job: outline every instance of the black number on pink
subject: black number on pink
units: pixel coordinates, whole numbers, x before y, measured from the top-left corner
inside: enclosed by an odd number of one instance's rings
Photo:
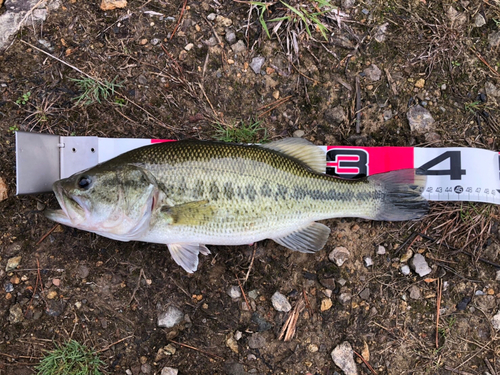
[[[461,168],[461,155],[460,151],[447,151],[442,154],[419,167],[419,174],[428,175],[437,175],[444,176],[449,175],[451,180],[461,180],[461,176],[466,174],[466,170]],[[433,167],[447,159],[451,160],[450,161],[450,168],[442,170],[429,170]]]
[[[330,149],[326,155],[327,163],[326,174],[349,179],[366,177],[368,174],[368,154],[365,150],[355,149]]]

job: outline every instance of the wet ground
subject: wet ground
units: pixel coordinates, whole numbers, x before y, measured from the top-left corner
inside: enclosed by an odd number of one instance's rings
[[[57,206],[52,194],[15,197],[14,131],[19,130],[54,134],[183,139],[216,139],[222,129],[242,128],[260,120],[254,141],[300,136],[319,145],[408,146],[463,146],[499,150],[498,103],[500,99],[500,5],[493,1],[448,2],[404,1],[334,2],[341,12],[333,10],[311,18],[321,3],[287,1],[302,17],[281,2],[257,3],[229,1],[132,1],[123,9],[104,11],[94,2],[63,0],[52,6],[45,21],[24,27],[0,57],[0,176],[8,186],[8,197],[0,205],[0,374],[30,374],[46,349],[72,338],[99,351],[109,373],[160,374],[164,367],[178,368],[179,374],[332,374],[343,371],[332,361],[331,350],[346,341],[364,360],[355,355],[358,374],[500,374],[500,337],[492,319],[500,308],[498,207],[484,204],[433,203],[431,214],[420,222],[384,223],[352,219],[326,221],[333,232],[324,250],[314,255],[293,253],[268,240],[253,246],[211,247],[212,255],[202,257],[199,270],[190,276],[172,261],[165,246],[140,243],[122,243],[66,227],[55,226],[41,215],[41,210]],[[410,128],[407,113],[417,104],[426,109],[436,122],[423,130]],[[107,98],[86,96],[82,81],[89,76],[114,87]],[[413,271],[405,275],[401,268],[419,252],[433,271],[422,278]],[[168,311],[180,311],[181,322],[170,328],[158,327],[158,317]],[[295,333],[289,341],[279,340],[281,330],[294,310],[297,316]],[[286,296],[293,309],[291,313],[276,311],[271,298],[277,291]],[[329,260],[329,253],[337,247],[345,247],[350,254],[341,266]],[[262,20],[272,36],[268,37],[259,17],[266,5]]]

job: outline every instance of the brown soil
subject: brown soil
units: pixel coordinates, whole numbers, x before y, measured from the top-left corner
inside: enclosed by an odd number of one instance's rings
[[[47,206],[57,206],[53,195],[15,196],[14,130],[70,135],[186,139],[214,139],[216,123],[224,127],[260,120],[270,140],[288,137],[299,129],[313,143],[374,146],[466,146],[499,150],[497,102],[484,94],[486,81],[499,86],[500,52],[487,41],[499,29],[500,6],[493,1],[369,1],[344,10],[350,16],[338,25],[334,18],[321,18],[330,28],[328,42],[312,26],[310,37],[298,18],[286,22],[268,39],[249,3],[228,1],[188,1],[178,28],[183,2],[131,1],[126,9],[103,12],[95,2],[64,0],[43,25],[24,28],[0,58],[0,175],[8,185],[10,195],[0,205],[0,374],[29,374],[47,349],[73,338],[99,351],[108,372],[140,374],[142,368],[158,375],[166,365],[178,369],[180,374],[333,374],[339,370],[329,353],[344,340],[350,342],[378,374],[500,374],[500,337],[490,323],[500,306],[500,288],[495,267],[479,259],[499,263],[498,207],[478,204],[433,204],[432,214],[422,222],[384,223],[350,219],[327,221],[333,232],[325,249],[314,255],[297,254],[268,241],[251,246],[211,247],[212,255],[202,258],[199,270],[190,276],[172,261],[165,246],[142,243],[122,243],[61,226],[37,243],[54,226],[39,212]],[[20,41],[35,45],[100,80],[120,83],[117,93],[100,102],[77,104],[75,98],[82,93],[74,80],[85,78],[80,73]],[[277,290],[288,296],[293,306],[306,295],[306,307],[299,315],[295,337],[289,343],[277,339],[288,314],[274,310],[270,298]],[[436,122],[433,134],[416,135],[411,132],[406,117],[408,106],[425,101]],[[413,272],[407,277],[400,272],[400,259],[409,248],[423,253],[433,270],[425,281]],[[382,70],[381,80],[372,82],[363,74],[359,77],[362,106],[360,133],[356,133],[355,78],[373,63]],[[183,323],[171,329],[158,328],[157,315],[173,304],[187,315]],[[328,260],[330,250],[344,245],[352,255],[341,268]],[[233,301],[227,294],[228,287],[238,285],[239,278],[251,305],[250,312],[242,298]],[[246,48],[236,54],[225,37],[231,29]],[[265,18],[279,17],[288,10],[280,3],[272,3]],[[249,65],[255,56],[266,57],[261,74],[255,74]],[[8,258],[22,256],[18,269],[4,272]],[[321,304],[331,288],[333,306],[322,312]],[[242,333],[235,352],[227,344],[236,332]],[[173,339],[174,355],[158,355]],[[419,237],[405,241],[415,232],[435,238],[438,243]],[[259,335],[266,342],[259,348],[248,346]],[[358,359],[358,371],[363,374],[374,373]],[[436,348],[436,310],[440,302],[438,344]],[[16,305],[23,313],[15,323],[11,313]],[[475,28],[475,16],[483,16],[487,24]],[[377,41],[383,24],[386,28],[386,41]],[[456,307],[466,297],[472,299],[462,310]],[[388,250],[384,256],[375,253],[381,244]],[[366,268],[364,257],[372,257],[374,265]],[[471,256],[450,249],[447,244],[469,252]],[[439,299],[437,278],[444,284]],[[29,92],[25,105],[17,100]],[[221,16],[210,21],[210,12]],[[459,227],[452,237],[446,233]],[[162,17],[144,11],[160,12]]]

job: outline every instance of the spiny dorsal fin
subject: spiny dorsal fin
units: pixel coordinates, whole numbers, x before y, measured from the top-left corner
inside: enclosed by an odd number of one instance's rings
[[[160,209],[161,214],[168,224],[173,225],[193,225],[203,223],[212,218],[214,211],[213,207],[209,205],[207,200],[189,202],[171,207],[169,206],[162,206]]]
[[[272,142],[261,146],[263,147],[284,153],[289,156],[299,160],[316,172],[321,173],[325,173],[326,169],[326,158],[324,153],[321,149],[305,139],[299,138],[288,138],[281,140]]]
[[[295,251],[306,253],[312,253],[321,250],[324,246],[330,233],[330,228],[320,223],[312,222],[312,223],[285,236],[280,238],[273,238],[273,240],[283,246]]]

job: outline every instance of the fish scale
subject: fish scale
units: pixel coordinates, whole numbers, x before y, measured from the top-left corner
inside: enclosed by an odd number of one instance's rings
[[[224,245],[238,245],[251,243],[269,238],[293,250],[312,252],[321,249],[326,242],[330,231],[327,227],[314,221],[338,217],[358,217],[379,220],[406,220],[420,217],[427,211],[427,203],[419,194],[425,183],[425,176],[416,175],[414,170],[402,170],[354,181],[340,179],[324,174],[325,157],[321,150],[306,141],[298,139],[286,139],[263,146],[231,144],[217,142],[185,141],[162,143],[133,150],[95,167],[55,183],[54,190],[66,217],[80,217],[83,211],[90,225],[80,219],[77,227],[119,240],[135,240],[167,244],[174,259],[189,272],[194,272],[198,264],[198,252],[208,253],[205,244]],[[111,210],[114,216],[112,229],[100,230],[99,223]],[[49,213],[50,218],[68,225],[73,223],[59,216]],[[119,185],[119,197],[107,197],[107,192],[116,190]],[[114,207],[108,207],[114,198]],[[120,214],[124,223],[120,226]]]

